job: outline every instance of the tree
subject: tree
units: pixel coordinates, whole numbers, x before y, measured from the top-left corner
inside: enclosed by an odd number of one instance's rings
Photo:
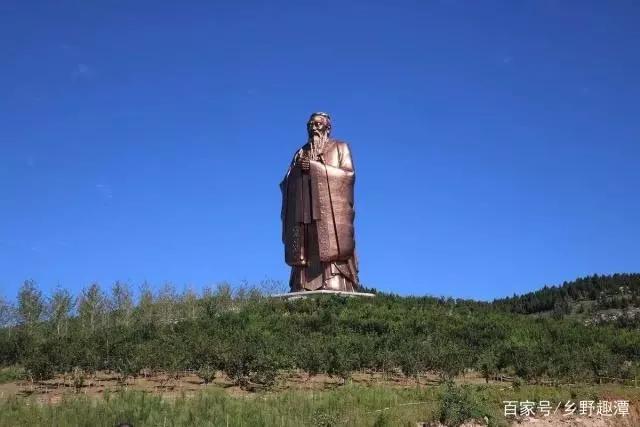
[[[137,309],[137,321],[144,325],[148,325],[153,323],[155,319],[154,297],[149,284],[145,282],[140,286],[139,293],[139,299]]]
[[[49,301],[51,320],[56,330],[57,336],[60,336],[67,333],[70,313],[74,305],[73,296],[65,289],[57,288]]]
[[[419,373],[419,363],[417,355],[415,351],[400,351],[398,355],[398,361],[401,370],[403,374],[407,379],[413,377],[417,380]]]
[[[600,377],[605,376],[609,373],[609,370],[613,368],[613,358],[610,350],[602,343],[599,342],[594,344],[584,356],[586,359],[588,366],[592,372],[594,380],[601,381]]]
[[[344,335],[340,335],[329,341],[329,344],[327,348],[327,353],[325,357],[327,362],[327,374],[330,376],[338,376],[343,380],[343,384],[345,384],[350,380],[352,373],[357,367],[357,355],[354,348],[352,340],[350,337]]]
[[[440,344],[434,347],[435,353],[435,367],[438,373],[443,380],[452,380],[458,375],[464,371],[465,367],[469,366],[468,361],[468,348],[466,348],[465,343],[454,341],[456,340],[445,341],[443,340]]]
[[[192,321],[197,319],[200,313],[199,312],[198,295],[191,289],[186,289],[181,296],[182,313],[181,317]]]
[[[8,328],[13,326],[15,319],[15,308],[7,301],[0,297],[0,328]]]
[[[70,372],[76,366],[90,373],[98,369],[112,369],[121,373],[123,380],[144,370],[164,369],[173,375],[186,369],[201,370],[202,378],[210,381],[217,371],[223,370],[234,381],[244,387],[272,387],[280,370],[292,368],[301,369],[312,375],[322,371],[347,381],[354,370],[375,368],[390,372],[401,370],[408,376],[427,371],[439,373],[443,379],[451,379],[471,368],[481,371],[486,378],[502,372],[516,375],[527,381],[550,377],[563,382],[611,377],[633,378],[632,368],[640,362],[640,318],[606,325],[586,325],[566,319],[554,320],[549,317],[515,315],[494,304],[426,297],[402,297],[381,293],[374,299],[323,297],[289,301],[229,294],[224,287],[199,299],[194,293],[178,295],[170,291],[164,292],[156,299],[148,287],[143,288],[137,307],[133,307],[130,292],[125,284],[117,283],[107,300],[96,283],[87,287],[78,298],[78,309],[74,310],[71,294],[57,289],[47,303],[46,314],[42,304],[42,296],[32,281],[22,286],[15,309],[8,301],[0,300],[0,366],[20,363],[36,378],[46,378],[53,372]],[[522,299],[521,308],[525,311],[552,301],[572,301],[550,287],[538,302]],[[630,286],[628,292],[636,292],[634,283],[640,286],[640,275]],[[597,277],[598,284],[608,283],[604,277]],[[580,295],[577,289],[568,295]],[[589,280],[583,286],[594,286]]]
[[[31,280],[26,280],[21,287],[18,293],[18,315],[20,323],[28,326],[32,326],[41,320],[44,313],[45,303],[41,292],[37,287],[35,281]]]
[[[233,294],[231,286],[226,282],[221,282],[216,285],[215,291],[210,288],[205,288],[203,292],[203,297],[201,301],[203,310],[208,317],[215,317],[228,310],[233,305]]]
[[[234,337],[233,342],[235,343],[224,356],[223,366],[225,374],[243,389],[249,388],[253,385],[257,385],[267,389],[273,387],[276,383],[279,366],[274,353],[274,343],[268,339],[267,335],[252,331],[248,333],[237,331],[233,335]]]
[[[39,381],[51,379],[54,375],[54,366],[51,359],[48,354],[37,352],[33,352],[25,358],[23,362],[25,368],[31,377],[33,381]]]
[[[323,357],[323,351],[326,346],[326,342],[323,338],[322,334],[316,333],[311,333],[309,337],[298,342],[296,349],[296,365],[305,371],[310,378],[326,370],[326,362]]]
[[[473,391],[468,385],[462,386],[458,386],[448,380],[440,398],[439,419],[440,423],[449,426],[457,426],[461,425],[467,421],[481,419],[485,415],[483,409],[474,397]]]
[[[164,324],[173,325],[178,320],[177,305],[176,303],[178,299],[175,287],[170,283],[166,283],[160,291],[156,299],[156,305],[158,310],[160,323]]]
[[[488,348],[480,354],[478,361],[478,366],[481,373],[487,384],[491,378],[497,374],[498,368],[497,369],[498,361],[497,356],[494,348]]]
[[[129,285],[120,281],[116,281],[112,288],[110,307],[112,311],[112,317],[116,325],[128,326],[130,322],[134,306],[131,289]]]
[[[105,298],[98,283],[93,283],[90,287],[83,290],[78,303],[79,316],[84,330],[93,333],[101,323],[106,310]]]
[[[561,300],[556,302],[553,307],[552,313],[552,317],[556,320],[562,319],[565,315],[570,314],[570,306],[567,300],[565,299],[561,299]]]
[[[212,382],[215,378],[216,372],[216,368],[210,365],[202,365],[197,371],[197,373],[198,377],[202,379],[205,385],[207,385]]]

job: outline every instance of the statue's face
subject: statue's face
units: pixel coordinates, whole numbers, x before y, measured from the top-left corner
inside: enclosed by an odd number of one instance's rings
[[[307,125],[308,133],[310,137],[315,135],[320,136],[328,133],[329,126],[328,119],[322,116],[313,116],[309,121]]]

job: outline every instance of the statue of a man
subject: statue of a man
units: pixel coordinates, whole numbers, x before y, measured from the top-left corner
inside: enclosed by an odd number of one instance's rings
[[[354,225],[354,190],[355,174],[349,146],[344,142],[330,138],[331,120],[327,113],[318,112],[312,114],[307,124],[308,140],[296,153],[280,186],[282,193],[282,237],[285,248],[285,262],[291,266],[290,286],[292,292],[319,290],[356,291],[359,287],[357,258],[355,252]]]

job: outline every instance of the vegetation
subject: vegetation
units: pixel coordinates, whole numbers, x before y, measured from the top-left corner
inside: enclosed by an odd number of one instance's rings
[[[261,394],[249,399],[238,399],[230,396],[220,389],[210,388],[190,398],[180,397],[172,402],[155,395],[150,395],[137,392],[120,392],[106,395],[103,400],[93,400],[83,396],[67,399],[55,406],[26,404],[25,400],[14,400],[0,404],[0,425],[23,426],[46,425],[101,426],[113,427],[124,420],[136,426],[225,426],[332,426],[337,425],[368,426],[375,425],[382,426],[415,425],[416,421],[442,420],[447,425],[459,425],[459,419],[470,412],[460,406],[459,395],[467,395],[469,390],[453,386],[445,388],[434,387],[409,390],[385,387],[365,387],[350,385],[319,393],[289,391],[275,394]],[[504,425],[498,396],[492,396],[485,390],[479,390],[484,398],[473,406],[472,414],[491,419],[493,425]]]
[[[571,282],[565,282],[560,286],[546,286],[537,291],[518,296],[496,300],[492,303],[497,308],[514,313],[529,314],[558,311],[568,315],[570,306],[582,301],[591,301],[595,303],[591,309],[604,310],[612,308],[621,309],[632,307],[640,307],[640,274],[614,274],[609,276],[596,275],[577,279]]]
[[[18,368],[14,366],[9,367],[0,368],[0,384],[12,382],[21,380],[25,379],[26,375],[24,369]]]
[[[244,389],[265,390],[277,384],[279,373],[299,368],[311,375],[323,373],[340,378],[346,384],[355,370],[370,370],[385,373],[399,372],[418,379],[425,373],[436,373],[444,382],[470,370],[481,372],[487,380],[496,375],[516,376],[526,383],[549,381],[564,383],[607,381],[612,378],[633,380],[638,376],[640,363],[640,331],[610,325],[590,325],[564,318],[534,318],[518,314],[529,300],[531,307],[550,307],[549,294],[574,296],[588,291],[585,283],[594,283],[592,277],[558,288],[540,291],[539,299],[510,299],[489,303],[428,297],[403,297],[378,293],[377,298],[363,299],[325,296],[291,301],[267,298],[259,290],[244,288],[234,290],[223,284],[198,296],[191,292],[177,293],[170,285],[155,294],[145,285],[135,299],[129,286],[118,281],[107,295],[98,284],[92,284],[75,299],[65,290],[58,289],[47,299],[32,281],[26,281],[18,293],[16,305],[4,301],[0,306],[3,324],[0,330],[0,367],[21,366],[32,381],[44,380],[58,373],[73,377],[78,385],[98,370],[115,372],[125,381],[143,371],[162,371],[173,377],[185,370],[197,371],[205,383],[210,382],[219,370]],[[617,275],[609,277],[597,277],[598,291],[607,292],[625,281],[629,295],[637,293],[638,275]]]
[[[441,422],[447,426],[459,426],[463,419],[474,419],[492,426],[508,426],[503,416],[504,401],[547,400],[554,403],[584,400],[610,400],[612,396],[636,402],[640,396],[638,389],[623,389],[618,386],[574,387],[523,386],[520,390],[488,386],[458,386],[448,383],[436,387],[402,388],[383,386],[365,387],[351,384],[322,392],[287,391],[280,393],[258,393],[248,398],[232,397],[219,388],[210,388],[191,397],[181,396],[174,400],[168,400],[156,395],[139,392],[125,392],[107,393],[103,399],[92,399],[83,395],[65,399],[56,405],[37,405],[30,399],[0,400],[0,425],[20,426],[98,426],[111,427],[125,421],[135,426],[279,426],[412,426],[419,422]]]

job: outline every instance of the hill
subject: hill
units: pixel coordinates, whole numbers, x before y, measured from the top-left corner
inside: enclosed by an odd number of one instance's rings
[[[174,425],[191,425],[214,419],[220,425],[257,425],[407,425],[426,420],[457,426],[470,418],[491,425],[507,425],[502,406],[505,400],[535,398],[561,403],[572,399],[637,401],[637,381],[640,374],[640,331],[615,324],[590,324],[572,315],[546,315],[559,300],[571,305],[592,299],[605,301],[635,292],[637,275],[620,275],[590,278],[491,303],[449,298],[409,297],[380,293],[374,298],[360,299],[324,295],[291,301],[269,298],[267,292],[252,288],[233,289],[224,284],[197,295],[191,292],[177,293],[170,285],[155,293],[144,287],[136,299],[127,284],[116,283],[107,294],[95,283],[75,297],[61,288],[46,298],[32,281],[25,282],[18,293],[16,305],[0,301],[0,425],[113,425],[119,419],[135,420],[141,425],[164,425],[167,419],[175,419]],[[99,403],[86,399],[91,396],[105,396]],[[85,399],[69,398],[80,393]]]
[[[539,290],[522,295],[494,300],[492,304],[497,309],[512,313],[543,316],[550,316],[556,318],[571,318],[588,324],[593,323],[610,323],[620,327],[635,328],[640,327],[640,274],[615,274],[611,275],[595,275],[577,279],[570,282],[565,282],[559,286],[546,286]]]
[[[562,301],[570,304],[584,295],[600,298],[613,297],[613,289],[637,290],[638,275],[616,275],[611,277],[582,279],[558,288],[546,288],[535,293],[491,303],[428,297],[402,297],[380,293],[373,299],[321,297],[290,301],[269,298],[256,289],[239,289],[234,292],[226,285],[199,295],[165,289],[156,295],[145,289],[135,303],[126,285],[117,282],[107,296],[97,284],[90,286],[76,299],[63,289],[46,300],[33,282],[25,282],[19,293],[17,307],[5,306],[5,312],[13,310],[13,321],[0,330],[0,366],[22,366],[32,379],[44,380],[58,373],[112,371],[125,378],[146,371],[177,372],[187,370],[198,372],[222,371],[238,385],[248,388],[269,388],[276,382],[280,372],[298,368],[312,375],[320,373],[348,380],[354,371],[401,372],[409,378],[431,373],[445,380],[471,370],[482,373],[487,379],[496,375],[518,376],[525,381],[598,382],[604,378],[635,379],[640,368],[640,331],[609,325],[588,325],[571,317],[535,316]]]

